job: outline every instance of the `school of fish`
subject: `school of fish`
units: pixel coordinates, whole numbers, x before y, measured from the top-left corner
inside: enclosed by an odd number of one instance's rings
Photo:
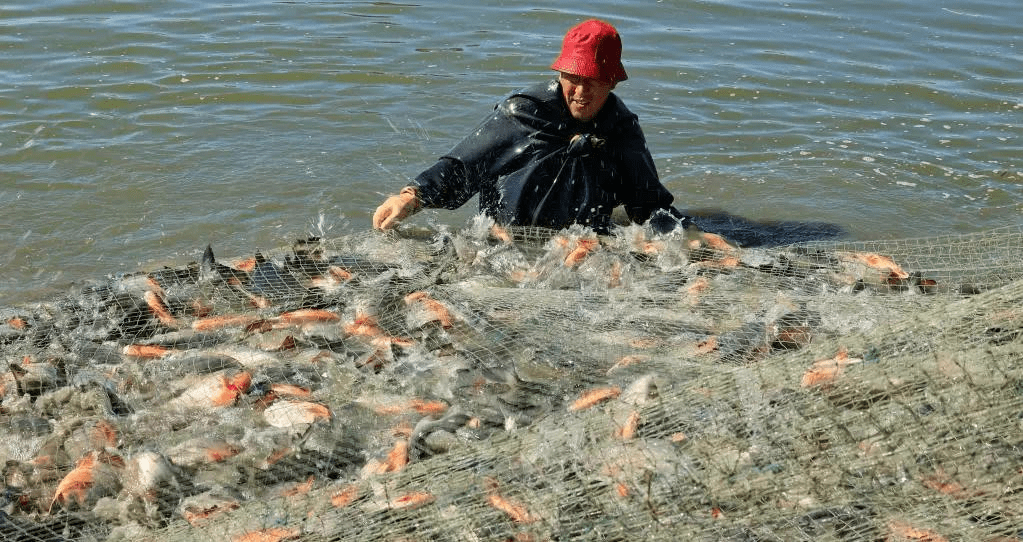
[[[891,255],[800,247],[742,249],[716,235],[692,231],[661,234],[633,225],[605,238],[579,227],[555,233],[505,229],[479,216],[460,231],[363,232],[331,240],[312,238],[249,258],[220,260],[208,246],[199,262],[75,284],[60,298],[1,310],[0,420],[9,434],[0,444],[4,468],[0,532],[23,539],[162,539],[162,533],[199,531],[224,522],[223,537],[237,541],[343,537],[344,526],[324,520],[313,527],[312,511],[284,525],[239,520],[260,503],[317,499],[316,509],[366,515],[413,514],[452,505],[433,490],[388,484],[388,480],[458,453],[469,458],[489,441],[528,429],[552,436],[574,420],[606,420],[599,440],[607,445],[600,458],[579,458],[619,502],[632,501],[655,521],[663,521],[650,497],[664,472],[685,467],[678,450],[699,441],[701,419],[716,424],[710,397],[686,379],[687,372],[755,367],[776,355],[800,354],[822,337],[864,326],[861,315],[827,309],[870,296],[905,298],[909,315],[935,295],[968,296],[975,286],[946,283],[902,267]],[[549,506],[524,499],[501,475],[482,471],[467,490],[505,526],[501,539],[548,539],[537,526],[554,524]],[[814,399],[838,392],[845,377],[869,367],[872,353],[851,345],[820,358],[813,353],[787,387]],[[871,536],[893,540],[942,540],[941,534],[909,518],[893,517]],[[657,425],[671,414],[652,404],[683,389],[694,397],[691,420]],[[955,498],[968,498],[972,490],[938,471],[930,486]],[[710,522],[743,512],[716,503],[698,502]],[[722,461],[749,464],[749,453],[719,442]],[[453,539],[495,539],[470,529],[450,532]]]

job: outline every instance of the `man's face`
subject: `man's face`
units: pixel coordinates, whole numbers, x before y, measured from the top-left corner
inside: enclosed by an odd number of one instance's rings
[[[580,121],[585,122],[592,120],[597,114],[606,102],[611,91],[615,85],[594,79],[561,72],[559,79],[564,99],[573,118]]]

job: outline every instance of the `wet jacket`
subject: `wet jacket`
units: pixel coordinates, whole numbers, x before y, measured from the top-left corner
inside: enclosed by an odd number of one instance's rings
[[[493,114],[433,166],[419,175],[413,182],[425,207],[458,208],[478,193],[480,211],[502,224],[540,226],[559,229],[577,222],[604,233],[611,228],[611,211],[620,203],[632,221],[643,223],[658,209],[669,209],[674,196],[661,184],[636,116],[612,93],[598,115],[590,123],[573,120],[562,96],[557,79],[516,92],[497,105]]]

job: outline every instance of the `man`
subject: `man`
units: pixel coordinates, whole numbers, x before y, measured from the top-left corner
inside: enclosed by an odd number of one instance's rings
[[[564,37],[561,53],[551,66],[560,75],[552,81],[521,90],[497,105],[494,114],[440,160],[397,194],[388,198],[374,213],[373,227],[387,230],[422,207],[456,209],[478,193],[480,211],[500,224],[544,227],[559,229],[578,223],[605,234],[612,227],[611,210],[622,204],[630,220],[641,224],[655,215],[660,230],[671,229],[687,219],[671,206],[673,197],[661,183],[636,117],[611,90],[628,78],[621,62],[621,39],[612,25],[598,20],[588,20],[570,29]]]

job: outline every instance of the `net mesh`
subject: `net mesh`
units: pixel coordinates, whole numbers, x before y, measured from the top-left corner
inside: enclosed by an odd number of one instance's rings
[[[1023,230],[1016,227],[969,235],[871,242],[823,242],[741,249],[694,231],[659,236],[635,225],[603,238],[584,230],[507,230],[478,217],[459,231],[405,229],[401,234],[361,232],[331,239],[310,239],[253,258],[219,261],[209,249],[198,263],[76,285],[60,299],[2,310],[3,373],[0,418],[9,436],[0,443],[4,472],[0,536],[7,540],[674,540],[682,538],[740,540],[1023,540],[1023,314]]]

